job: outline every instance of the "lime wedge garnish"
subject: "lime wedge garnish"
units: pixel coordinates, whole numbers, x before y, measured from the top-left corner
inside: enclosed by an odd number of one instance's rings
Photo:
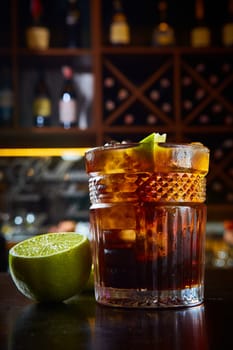
[[[167,134],[166,133],[162,134],[156,133],[155,132],[150,134],[146,137],[140,141],[144,154],[144,158],[147,157],[148,163],[149,164],[150,162],[150,168],[154,171],[158,171],[167,167],[167,162],[170,158],[170,152],[169,148],[166,148],[161,145],[162,144],[166,142],[166,138]]]
[[[159,143],[166,142],[166,140],[167,134],[165,133],[160,135],[159,133],[154,133],[156,132],[152,133],[140,141],[140,143]]]

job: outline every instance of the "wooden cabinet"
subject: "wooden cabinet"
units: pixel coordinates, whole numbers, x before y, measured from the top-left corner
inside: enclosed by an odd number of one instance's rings
[[[62,16],[58,9],[53,18],[51,32],[52,38],[50,48],[42,51],[33,51],[26,48],[25,41],[25,30],[28,18],[28,0],[3,1],[4,11],[1,12],[2,24],[2,33],[0,37],[0,49],[1,65],[8,64],[11,70],[14,95],[14,113],[11,127],[0,128],[0,147],[43,146],[59,147],[100,145],[111,140],[139,140],[152,131],[167,132],[169,140],[181,142],[196,140],[202,142],[211,149],[211,161],[208,182],[208,202],[212,217],[231,217],[233,212],[233,48],[222,48],[217,41],[211,48],[195,49],[188,46],[187,41],[189,20],[185,19],[185,28],[179,27],[181,44],[171,48],[155,48],[150,45],[150,31],[146,19],[142,20],[143,28],[133,28],[133,41],[131,47],[119,48],[109,46],[107,35],[111,12],[110,2],[98,0],[81,1],[86,18],[82,46],[76,49],[64,48],[61,21]],[[61,79],[59,70],[64,63],[74,65],[78,75],[88,73],[93,79],[90,121],[87,129],[72,128],[68,130],[62,129],[57,122],[57,110],[54,106],[53,117],[53,125],[48,128],[34,128],[30,118],[30,108],[32,101],[34,74],[40,65],[44,66],[50,81],[54,105],[56,107]],[[65,1],[52,1],[48,10],[52,19],[52,8],[61,5]],[[131,9],[134,2],[130,1],[127,10]],[[149,15],[150,21],[153,21],[153,16]]]

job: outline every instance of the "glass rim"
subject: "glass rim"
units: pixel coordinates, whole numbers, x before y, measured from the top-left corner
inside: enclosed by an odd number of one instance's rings
[[[100,146],[97,146],[89,149],[84,153],[86,154],[94,152],[98,152],[112,150],[110,151],[116,150],[123,149],[140,146],[152,144],[152,143],[158,145],[158,146],[163,148],[180,149],[185,150],[183,149],[192,150],[200,150],[204,151],[208,153],[210,152],[209,148],[204,145],[200,142],[189,142],[191,143],[185,142],[126,142],[122,142],[108,143],[104,145]]]

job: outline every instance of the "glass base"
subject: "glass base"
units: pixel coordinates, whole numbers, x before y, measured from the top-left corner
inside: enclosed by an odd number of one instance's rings
[[[125,308],[168,308],[187,307],[194,306],[198,305],[202,303],[204,299],[204,289],[203,285],[199,286],[194,286],[190,288],[183,289],[177,290],[165,290],[157,291],[145,290],[125,289],[109,288],[105,287],[95,286],[95,297],[97,302],[104,305]]]

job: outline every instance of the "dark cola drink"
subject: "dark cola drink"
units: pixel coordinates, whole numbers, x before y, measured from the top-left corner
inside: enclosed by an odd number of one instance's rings
[[[188,306],[200,304],[203,300],[204,280],[204,248],[206,217],[205,194],[205,176],[208,170],[209,160],[209,150],[200,144],[193,144],[181,145],[164,143],[153,145],[145,143],[137,144],[121,144],[111,145],[90,150],[85,154],[86,166],[89,177],[90,196],[91,204],[90,210],[91,228],[93,236],[93,249],[95,272],[95,290],[96,300],[102,304],[124,307],[165,307]]]

